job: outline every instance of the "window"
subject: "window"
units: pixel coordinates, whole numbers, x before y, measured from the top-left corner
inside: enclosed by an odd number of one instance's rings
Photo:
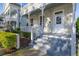
[[[31,26],[33,26],[33,19],[34,18],[30,19]]]
[[[60,12],[56,12],[55,14],[59,14],[64,12],[62,11],[58,11]]]
[[[10,22],[12,26],[16,26],[16,21],[12,21]]]
[[[55,14],[56,24],[61,24],[62,22],[62,16],[63,18],[62,14],[63,16],[63,11],[57,11],[59,12],[55,12]]]
[[[42,21],[44,25],[44,15],[43,18],[43,22],[42,20],[42,16],[40,16],[40,25],[42,25]]]
[[[42,25],[42,16],[40,16],[40,25]]]
[[[56,19],[56,24],[61,24],[61,17],[57,16]]]

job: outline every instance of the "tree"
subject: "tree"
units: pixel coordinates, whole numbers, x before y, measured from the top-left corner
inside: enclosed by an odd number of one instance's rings
[[[77,18],[76,27],[76,32],[79,33],[79,17]]]
[[[76,55],[78,55],[78,46],[79,42],[78,44],[79,36],[79,17],[77,18],[76,27]]]

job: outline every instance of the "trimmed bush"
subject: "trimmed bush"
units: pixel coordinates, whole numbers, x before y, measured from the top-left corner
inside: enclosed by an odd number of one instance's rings
[[[29,32],[21,32],[23,37],[29,38],[28,37],[30,38],[31,37],[31,33]]]
[[[21,48],[25,48],[25,47],[29,46],[29,44],[31,41],[31,33],[29,32],[21,32],[20,42],[20,46]]]
[[[16,47],[16,34],[15,33],[5,32],[0,32],[0,43],[1,43],[3,48],[11,48]]]
[[[20,31],[21,33],[20,28],[16,28],[16,29],[11,31],[14,33],[18,33],[19,35]]]

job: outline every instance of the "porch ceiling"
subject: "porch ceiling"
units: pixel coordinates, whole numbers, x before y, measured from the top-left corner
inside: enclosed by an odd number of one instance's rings
[[[44,10],[48,10],[47,9],[55,7],[61,5],[66,4],[64,3],[51,3],[46,5]],[[30,13],[31,15],[36,14],[41,12],[41,10],[39,9],[37,9],[35,10]]]
[[[50,3],[46,5],[44,10],[46,10],[57,6],[67,4],[65,3]],[[41,12],[41,10],[39,9],[37,9],[32,11],[31,10],[30,15],[36,14]],[[27,14],[28,14],[28,13],[27,12]]]
[[[44,10],[48,10],[47,9],[55,7],[61,5],[66,4],[64,3],[51,3],[46,5]]]
[[[32,10],[31,15],[36,14],[41,12],[41,10],[39,9],[37,9],[33,11]]]

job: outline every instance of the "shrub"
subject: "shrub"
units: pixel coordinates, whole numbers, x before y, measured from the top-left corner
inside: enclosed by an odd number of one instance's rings
[[[2,47],[7,48],[17,47],[16,46],[16,34],[15,33],[5,32],[0,32],[0,42],[2,45]]]
[[[25,38],[29,37],[30,38],[31,37],[31,33],[29,32],[21,32],[23,37],[27,37]]]
[[[21,32],[21,36],[20,43],[20,47],[23,48],[27,46],[29,46],[29,44],[31,41],[31,33],[29,32]]]
[[[21,33],[20,28],[15,28],[17,29],[11,31],[14,33],[20,33],[20,31]]]

